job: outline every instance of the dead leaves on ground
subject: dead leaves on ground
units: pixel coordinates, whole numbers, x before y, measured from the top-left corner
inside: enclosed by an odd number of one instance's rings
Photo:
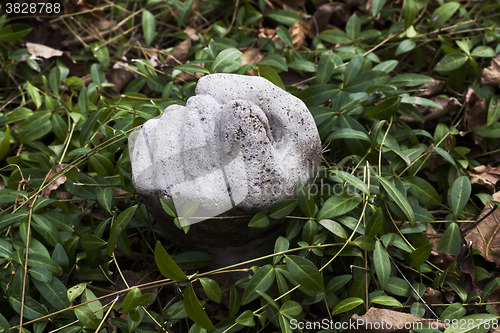
[[[483,69],[481,79],[481,85],[500,85],[500,55],[496,56],[498,57],[493,58],[491,62],[491,66],[488,67]]]

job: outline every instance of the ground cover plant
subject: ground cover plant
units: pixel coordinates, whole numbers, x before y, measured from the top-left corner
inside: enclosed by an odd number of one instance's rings
[[[415,322],[422,318],[441,319],[431,330],[487,332],[498,327],[500,247],[498,197],[500,137],[500,30],[499,1],[356,0],[341,2],[317,0],[234,1],[122,0],[67,0],[2,4],[0,16],[0,332],[11,332],[200,332],[345,330],[345,326],[313,326],[319,322],[342,323],[360,316],[366,322]],[[168,105],[184,103],[194,94],[197,78],[210,73],[258,74],[303,100],[314,116],[323,144],[323,163],[314,189],[299,188],[298,199],[280,202],[269,212],[256,214],[248,225],[261,228],[278,219],[288,218],[286,234],[278,238],[267,264],[250,268],[228,267],[248,274],[236,282],[222,270],[212,272],[203,268],[212,258],[198,251],[183,251],[169,244],[132,186],[127,136],[138,126],[162,113]],[[176,217],[174,206],[165,203],[166,212]]]

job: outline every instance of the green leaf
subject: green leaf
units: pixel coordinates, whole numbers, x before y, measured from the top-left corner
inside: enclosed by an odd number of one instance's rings
[[[455,291],[462,301],[464,303],[466,303],[467,297],[467,293],[465,289],[460,286],[456,285],[455,283],[447,282],[450,287]],[[497,284],[492,291],[493,292],[498,286],[498,284]],[[482,296],[483,295],[482,293],[481,297],[481,299],[485,299]],[[486,290],[487,286],[484,290],[483,288],[483,293]]]
[[[85,290],[87,286],[87,283],[81,283],[67,289],[67,296],[70,302],[73,303]]]
[[[347,239],[347,233],[346,233],[344,228],[337,222],[327,219],[323,219],[319,221],[319,225],[320,224],[332,233],[342,239]]]
[[[230,300],[229,313],[229,317],[235,316],[238,312],[240,308],[241,302],[240,296],[238,291],[232,284],[230,287]]]
[[[8,24],[7,26],[3,27],[0,31],[0,42],[15,42],[21,39],[25,36],[31,31],[33,27],[29,25],[25,24]]]
[[[328,219],[345,214],[354,209],[363,199],[359,196],[351,196],[346,193],[342,193],[341,195],[336,195],[329,198],[323,205],[318,214],[318,220]]]
[[[360,21],[357,15],[353,14],[349,19],[346,24],[346,32],[349,38],[353,40],[360,34],[360,28],[361,26]]]
[[[456,219],[467,203],[470,197],[471,191],[471,185],[468,177],[462,176],[456,179],[453,184],[451,189],[450,198],[450,204],[452,208],[454,217]]]
[[[6,126],[5,133],[3,138],[1,142],[0,143],[0,161],[4,159],[6,156],[9,150],[10,146],[10,128],[7,124]]]
[[[298,196],[299,206],[303,214],[308,217],[313,217],[314,215],[315,210],[316,206],[315,203],[314,198],[310,193],[306,187],[301,184],[299,184]]]
[[[500,101],[499,96],[495,95],[491,98],[488,110],[487,122],[486,126],[490,126],[497,122],[500,118]],[[1,152],[0,154],[0,160],[1,158]]]
[[[408,52],[412,50],[416,47],[416,43],[413,40],[409,39],[405,39],[399,44],[396,50],[395,55],[396,57],[401,54]]]
[[[383,245],[379,239],[375,244],[375,249],[373,253],[373,259],[374,263],[375,271],[377,275],[380,286],[380,288],[384,289],[389,279],[391,271],[391,265],[388,253]]]
[[[249,223],[248,225],[249,227],[260,228],[264,228],[268,226],[270,222],[266,212],[260,212],[256,214]]]
[[[441,238],[438,245],[437,250],[443,252],[453,255],[458,255],[460,250],[461,242],[460,229],[457,223],[450,223]]]
[[[390,118],[394,114],[395,114],[399,107],[400,101],[401,100],[399,96],[395,96],[397,97],[392,97],[387,99],[381,103],[377,105],[367,112],[366,111],[366,115],[372,118],[379,119],[386,119]]]
[[[327,137],[326,142],[331,141],[338,139],[355,139],[362,140],[370,142],[370,138],[369,137],[366,133],[356,130],[348,128],[343,128],[335,131]]]
[[[451,155],[445,150],[439,147],[435,146],[434,145],[433,150],[446,160],[446,161],[457,168],[456,162],[455,161]]]
[[[460,319],[467,313],[467,310],[459,303],[455,303],[450,305],[441,313],[441,314],[439,318],[441,320],[448,320],[450,321]]]
[[[371,216],[366,225],[365,234],[366,235],[370,237],[375,237],[378,232],[382,229],[385,221],[384,220],[384,215],[381,208],[377,207]]]
[[[490,126],[484,125],[478,128],[473,132],[477,134],[478,135],[487,138],[500,138],[500,122],[495,122]]]
[[[288,250],[290,245],[290,241],[286,238],[282,236],[279,236],[275,242],[274,253],[277,253]],[[279,256],[275,256],[273,260],[273,265],[277,264],[282,257],[281,255]]]
[[[295,69],[307,72],[316,72],[317,70],[317,66],[312,62],[304,60],[296,60],[290,63],[289,62],[289,67]]]
[[[276,32],[278,36],[284,43],[290,47],[293,47],[293,43],[292,38],[288,30],[288,29],[283,26],[279,26],[276,28]]]
[[[395,295],[403,297],[409,297],[410,295],[410,288],[408,284],[403,279],[395,277],[391,276],[393,277],[390,277],[388,282],[385,287],[385,290]]]
[[[278,203],[273,206],[269,213],[269,217],[275,219],[280,219],[284,218],[293,212],[298,203],[298,199],[287,199],[289,200],[285,200]]]
[[[368,195],[370,195],[370,193],[367,185],[357,177],[347,172],[342,171],[337,169],[338,170],[334,170],[335,174],[336,175],[343,180],[347,182],[363,192],[364,193]]]
[[[362,304],[364,304],[364,302],[361,298],[355,297],[351,297],[343,300],[338,303],[334,308],[332,314],[334,315],[346,312],[351,310]]]
[[[82,307],[78,307],[74,309],[74,313],[78,320],[85,326],[93,330],[97,329],[99,325],[99,320],[90,308],[83,306]]]
[[[55,66],[50,72],[49,77],[49,85],[52,91],[57,95],[59,95],[59,91],[61,82],[61,72],[59,67]]]
[[[114,173],[114,166],[112,162],[106,157],[98,153],[94,153],[96,154],[91,155],[89,159],[89,162],[95,172],[99,175],[104,177],[108,177],[113,175]]]
[[[258,67],[259,75],[264,78],[268,80],[277,86],[284,90],[285,90],[285,86],[281,78],[277,73],[276,70],[271,67],[264,65],[259,64]]]
[[[134,215],[138,206],[137,204],[128,208],[124,211],[118,215],[118,216],[111,226],[110,236],[108,240],[107,249],[108,255],[111,256],[114,251],[119,234],[123,231],[125,231],[128,224]]]
[[[389,77],[387,73],[383,71],[370,70],[357,75],[348,85],[344,85],[345,91],[352,93],[364,92],[370,87],[384,85],[389,81]]]
[[[373,251],[375,248],[375,242],[373,238],[365,235],[361,235],[353,241],[350,243],[357,246],[361,249],[365,251]]]
[[[347,65],[343,75],[344,77],[343,81],[344,85],[348,85],[357,75],[360,71],[363,60],[363,56],[362,54],[358,54],[352,58]]]
[[[435,80],[429,76],[411,73],[407,73],[405,74],[401,74],[394,77],[389,81],[389,85],[390,84],[400,87],[400,86],[413,87],[432,82]]]
[[[165,250],[158,240],[155,246],[155,260],[158,267],[162,275],[167,278],[176,281],[181,281],[188,280],[188,277],[186,275],[175,262]]]
[[[476,47],[472,52],[471,55],[477,57],[494,57],[496,56],[496,52],[490,47],[481,45],[481,46]]]
[[[372,13],[374,17],[378,15],[380,11],[383,7],[386,1],[387,0],[373,0],[372,3]]]
[[[459,3],[454,1],[450,1],[442,5],[435,10],[431,17],[431,24],[429,24],[433,27],[441,27],[447,20],[453,16],[455,12],[459,9],[460,5]]]
[[[299,303],[291,300],[287,300],[281,307],[279,311],[282,314],[286,316],[298,316],[302,311],[302,305]]]
[[[90,134],[93,133],[93,129],[99,118],[104,109],[100,109],[100,110],[93,112],[83,125],[81,130],[80,135],[79,141],[81,146],[84,146],[84,143],[90,138]]]
[[[273,19],[281,23],[289,26],[293,25],[296,21],[300,19],[300,15],[299,12],[292,10],[278,10],[268,14],[268,17]]]
[[[202,73],[206,74],[210,74],[210,72],[205,68],[197,65],[191,64],[184,64],[174,67],[174,70],[177,70],[185,72]]]
[[[98,192],[97,199],[100,205],[110,213],[111,213],[111,209],[113,206],[114,199],[113,190],[111,187],[107,187],[102,190]]]
[[[162,207],[167,214],[172,217],[177,217],[177,215],[176,210],[174,205],[168,201],[164,199],[160,199],[160,204],[161,202]]]
[[[328,51],[322,55],[318,64],[318,69],[316,74],[317,76],[317,80],[319,84],[327,84],[330,79],[336,66],[336,57],[341,61],[341,60],[336,54],[331,51]]]
[[[138,307],[140,304],[140,299],[142,295],[142,294],[139,288],[135,287],[134,286],[127,294],[123,302],[123,313],[127,314]]]
[[[327,293],[333,293],[339,290],[345,286],[352,278],[352,275],[339,275],[341,276],[336,276],[331,279],[328,284],[326,288]]]
[[[34,320],[48,314],[47,309],[42,305],[32,298],[26,295],[24,298],[23,316],[29,320]],[[9,302],[14,310],[19,314],[21,309],[21,294],[12,294],[9,298]]]
[[[338,30],[328,29],[330,30],[325,30],[321,32],[318,36],[320,39],[329,43],[336,44],[346,44],[351,42],[351,40],[348,36],[347,34],[342,31]]]
[[[381,296],[377,296],[372,299],[370,303],[373,303],[391,307],[402,307],[402,304],[396,299],[392,297],[383,295]]]
[[[246,311],[242,313],[239,317],[235,319],[235,322],[239,324],[244,326],[251,327],[255,326],[255,322],[253,318],[253,312],[250,310],[246,310]]]
[[[246,288],[241,300],[241,305],[247,304],[256,299],[259,295],[256,291],[266,292],[273,283],[275,279],[275,268],[268,264],[261,267],[251,279]]]
[[[424,203],[431,205],[440,205],[441,201],[438,193],[433,186],[423,179],[416,176],[407,176],[402,179],[412,185],[408,189],[410,193],[414,195],[418,200]]]
[[[144,10],[142,16],[142,28],[147,47],[151,44],[154,38],[156,27],[155,19],[153,14],[149,11],[145,9]]]
[[[435,70],[441,72],[449,72],[459,68],[467,61],[468,57],[467,55],[460,53],[451,53],[444,56],[439,63],[435,66]]]
[[[288,67],[284,59],[278,54],[273,54],[266,56],[263,60],[259,62],[259,65],[262,65],[274,67],[284,71],[288,71]]]
[[[222,296],[221,290],[219,284],[215,281],[211,279],[207,278],[200,278],[199,280],[208,298],[213,301],[217,303],[220,303]]]
[[[194,321],[197,325],[205,329],[210,330],[216,330],[216,329],[210,320],[197,298],[191,283],[189,283],[186,288],[184,292],[184,302],[183,302],[185,310],[190,319]]]
[[[384,178],[375,174],[374,174],[377,179],[385,190],[396,203],[406,216],[412,228],[415,224],[415,217],[410,205],[407,200],[399,190],[391,183]]]
[[[30,97],[33,101],[35,103],[37,110],[42,105],[42,101],[41,96],[37,88],[34,87],[30,82],[26,82],[27,87],[27,91]]]
[[[498,278],[495,278],[486,285],[481,294],[481,299],[483,302],[487,302],[488,299],[491,294],[500,286],[499,282],[500,282]],[[465,293],[466,299],[467,297],[467,293]],[[449,282],[448,284],[451,286],[451,285]],[[456,286],[457,287],[461,288],[462,287]],[[455,290],[455,288],[451,287]],[[462,289],[464,288],[461,289],[464,291],[466,291]]]
[[[322,291],[324,288],[324,284],[323,277],[321,273],[316,266],[312,262],[307,259],[300,256],[292,255],[286,257],[286,263],[287,269],[290,274],[294,280],[304,287],[313,291]]]
[[[51,112],[49,111],[38,111],[26,119],[19,125],[18,130],[21,132],[27,132],[36,130],[41,128],[42,127],[48,122],[50,123]]]
[[[421,246],[413,251],[409,254],[408,259],[409,264],[417,268],[421,265],[426,262],[430,255],[433,247],[431,243]]]
[[[403,17],[405,22],[405,28],[407,29],[411,26],[412,26],[415,20],[417,12],[417,8],[414,0],[405,0],[404,5],[403,13]]]
[[[227,48],[219,53],[213,63],[210,69],[211,74],[212,73],[216,73],[222,71],[222,68],[234,62],[235,60],[239,59],[242,54],[242,52],[235,48]]]

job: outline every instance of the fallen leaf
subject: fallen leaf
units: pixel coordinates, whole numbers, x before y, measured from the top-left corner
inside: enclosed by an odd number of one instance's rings
[[[437,249],[437,248],[441,235],[435,230],[431,223],[428,223],[427,225],[427,229],[425,233],[426,236],[429,241],[429,242],[433,244],[433,252],[438,250]],[[434,255],[439,255],[437,254],[439,253],[435,252]]]
[[[460,278],[458,282],[458,285],[465,289],[469,293],[475,292],[478,296],[481,292],[477,292],[477,287],[474,282],[475,280],[475,266],[472,253],[471,243],[468,245],[463,244],[461,248],[457,257],[457,271],[460,272]]]
[[[184,30],[184,31],[193,42],[198,42],[200,39],[197,33],[197,30],[191,27],[189,27]]]
[[[425,319],[406,313],[372,307],[362,316],[355,314],[350,319],[349,327],[353,324],[354,329],[349,328],[348,332],[365,333],[365,332],[376,333],[385,333],[396,332],[401,333],[410,331],[410,329],[419,327],[426,324],[433,325],[431,328],[444,331],[446,327],[446,323],[443,321],[438,321],[434,319]]]
[[[108,82],[115,84],[113,87],[106,87],[104,91],[113,97],[115,97],[119,95],[124,87],[134,78],[134,75],[129,71],[121,67],[116,68],[112,68],[106,76]]]
[[[471,184],[477,184],[486,186],[491,192],[495,192],[497,188],[497,183],[500,187],[500,183],[498,183],[500,180],[500,167],[492,167],[488,165],[482,165],[473,169],[468,173]]]
[[[437,80],[430,82],[424,84],[419,87],[419,91],[413,94],[413,96],[427,98],[438,95],[444,90],[445,86],[445,81]]]
[[[52,57],[62,56],[63,52],[41,44],[33,43],[26,43],[26,47],[29,53],[36,57],[41,57],[47,59],[51,58]]]
[[[422,298],[427,304],[442,304],[442,295],[440,291],[432,288],[430,287],[426,287],[426,290]]]
[[[488,261],[493,262],[500,268],[500,234],[499,236],[500,225],[499,221],[500,217],[500,210],[496,210],[495,212],[466,232],[465,239],[467,243],[472,242],[472,247],[481,251],[481,255]],[[487,204],[477,219],[480,219],[487,214],[494,207],[490,204]],[[466,224],[463,228],[467,228]]]
[[[346,8],[346,6],[325,4],[319,7],[309,21],[309,24],[311,28],[309,31],[309,37],[314,38],[318,34],[323,31],[327,29],[332,14],[336,11],[343,10],[340,8]],[[345,13],[347,18],[348,13]]]
[[[302,46],[305,40],[306,35],[308,32],[309,28],[309,24],[305,23],[301,23],[301,20],[297,20],[289,29],[290,34],[292,38],[293,48],[295,50],[299,50]]]
[[[498,55],[498,56],[492,59],[491,64],[490,66],[483,69],[481,79],[481,85],[499,85],[500,83],[500,55]]]
[[[260,49],[258,48],[248,47],[243,53],[240,57],[242,61],[242,65],[245,65],[251,63],[257,63],[263,59],[265,57],[260,53]]]
[[[168,58],[165,63],[165,65],[172,67],[182,64],[186,61],[189,50],[191,47],[191,43],[192,45],[191,39],[188,38],[177,45],[173,50],[168,56]]]
[[[434,120],[439,118],[447,114],[452,113],[462,105],[457,99],[452,97],[448,99],[440,97],[434,97],[430,99],[440,105],[441,105],[442,109],[435,107],[431,106],[415,105],[419,112],[423,114],[426,122]],[[401,116],[400,119],[408,124],[415,124],[420,123],[420,121],[406,116]]]
[[[470,133],[473,139],[474,143],[480,146],[485,151],[487,147],[487,139],[473,133],[473,131],[483,125],[487,123],[487,111],[485,99],[481,99],[474,91],[473,89],[469,88],[467,91],[465,100],[467,104],[466,111],[466,123],[465,123],[467,131],[464,134]]]
[[[286,5],[292,8],[297,9],[302,6],[306,3],[306,0],[281,0],[282,4]]]
[[[41,195],[43,197],[49,198],[51,191],[57,189],[61,185],[65,183],[67,179],[67,177],[63,174],[61,174],[61,175],[50,183],[47,187],[42,190]],[[53,177],[67,166],[67,164],[59,164],[52,168],[51,170],[47,176],[46,180],[50,181]]]
[[[276,29],[262,28],[260,30],[259,28],[258,38],[269,38],[273,40],[274,42],[278,42],[280,40],[276,33]]]

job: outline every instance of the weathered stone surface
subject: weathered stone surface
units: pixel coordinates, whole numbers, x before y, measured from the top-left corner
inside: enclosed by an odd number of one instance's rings
[[[267,211],[279,201],[296,197],[298,184],[310,185],[314,180],[320,163],[321,147],[319,135],[312,116],[302,101],[279,88],[263,78],[230,74],[212,74],[199,79],[195,96],[189,98],[185,107],[177,105],[169,106],[159,119],[148,120],[131,144],[131,155],[134,185],[158,223],[160,223],[173,242],[186,249],[200,249],[214,253],[229,249],[237,256],[236,252],[248,253],[251,248],[262,248],[263,244],[270,241],[264,236],[275,237],[273,232],[279,228],[280,223],[273,221],[269,227],[263,229],[247,228],[250,218],[208,220],[197,224],[208,217],[252,215],[260,211]],[[187,236],[173,224],[172,219],[162,210],[160,198],[173,202],[179,215],[188,215],[186,209],[192,205],[197,206],[196,212],[186,221],[191,225]],[[257,257],[250,252],[249,257]]]

